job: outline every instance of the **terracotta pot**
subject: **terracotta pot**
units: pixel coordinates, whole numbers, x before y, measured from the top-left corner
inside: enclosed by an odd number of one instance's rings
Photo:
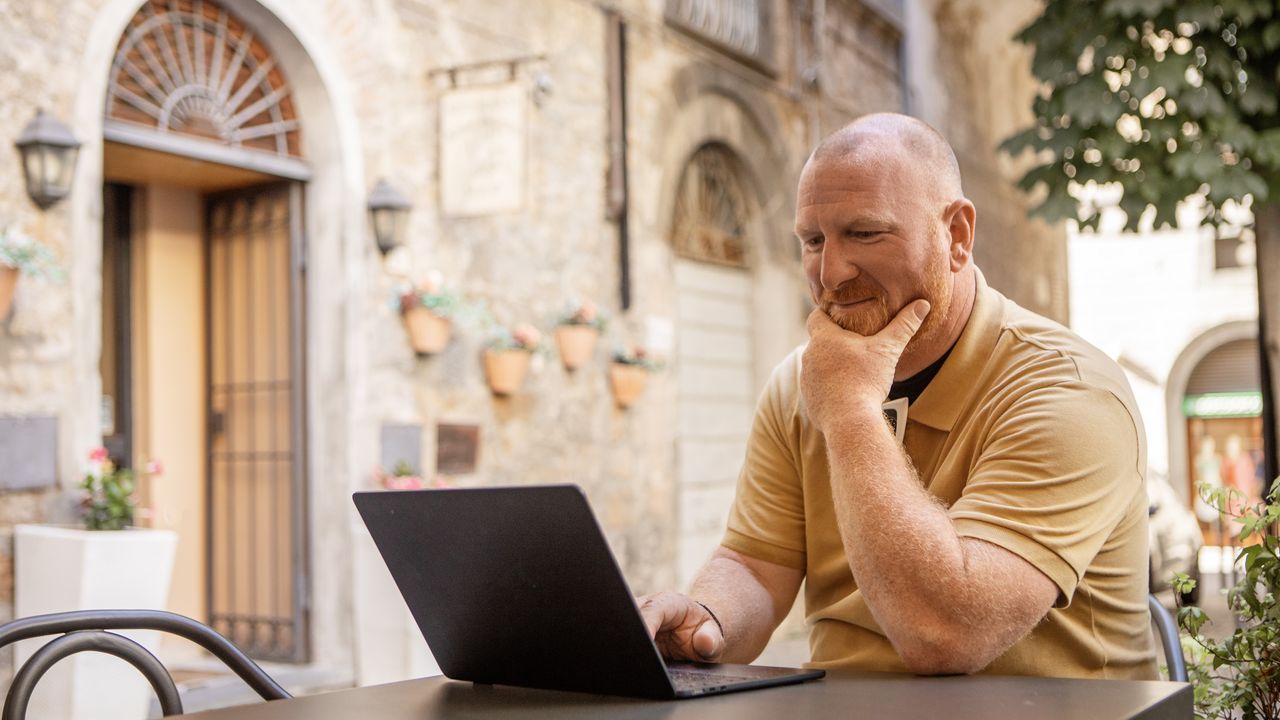
[[[448,344],[451,332],[451,321],[438,316],[429,309],[421,306],[415,306],[404,312],[404,320],[409,336],[410,344],[414,351],[420,355],[433,354],[442,351]]]
[[[0,265],[0,320],[3,320],[8,314],[11,308],[16,288],[19,273],[17,269],[6,265]]]
[[[618,407],[625,409],[633,405],[645,388],[648,378],[648,370],[638,365],[629,365],[615,362],[609,366],[609,378],[612,391]]]
[[[530,352],[517,349],[495,351],[487,348],[484,353],[484,366],[489,385],[493,393],[497,395],[509,395],[516,391],[522,384],[530,363]]]
[[[598,332],[594,327],[587,325],[561,325],[554,330],[562,363],[566,370],[574,370],[586,363],[591,357],[594,351],[598,336]]]

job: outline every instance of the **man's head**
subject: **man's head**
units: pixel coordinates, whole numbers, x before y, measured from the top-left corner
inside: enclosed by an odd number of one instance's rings
[[[942,345],[937,354],[945,351],[959,334],[971,308],[973,266],[971,256],[975,215],[973,204],[964,198],[958,164],[947,140],[926,124],[903,114],[875,114],[861,118],[826,138],[810,156],[799,181],[795,231],[802,245],[803,265],[815,303],[843,328],[865,335],[878,333],[900,309],[919,297],[929,301],[932,309],[907,351]]]

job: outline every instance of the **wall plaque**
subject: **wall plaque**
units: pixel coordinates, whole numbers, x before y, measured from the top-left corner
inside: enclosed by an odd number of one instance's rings
[[[380,459],[383,470],[388,473],[393,472],[398,464],[403,463],[407,464],[413,473],[422,476],[421,461],[422,454],[421,445],[422,427],[416,424],[384,424],[381,429],[381,448]]]
[[[437,472],[446,475],[470,474],[476,472],[480,429],[478,425],[462,424],[438,424],[437,429]]]
[[[57,482],[57,419],[51,416],[17,417],[0,417],[0,490],[28,490],[54,487]]]
[[[472,216],[517,211],[524,205],[526,165],[526,110],[528,99],[526,89],[516,82],[507,84],[457,88],[442,97],[440,105],[441,206],[446,215]]]

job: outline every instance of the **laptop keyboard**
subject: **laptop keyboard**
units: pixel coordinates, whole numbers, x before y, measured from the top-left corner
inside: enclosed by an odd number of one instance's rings
[[[694,692],[718,689],[732,684],[759,679],[754,677],[726,675],[676,669],[668,669],[668,674],[677,690]]]

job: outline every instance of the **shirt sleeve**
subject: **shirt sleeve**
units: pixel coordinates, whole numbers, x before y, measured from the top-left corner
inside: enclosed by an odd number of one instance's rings
[[[796,403],[798,396],[799,350],[776,368],[758,402],[744,460],[722,545],[750,557],[797,569],[804,569],[806,560],[804,499],[795,443],[798,430],[795,423]]]
[[[1143,492],[1139,425],[1122,402],[1109,391],[1083,383],[1069,382],[1037,389],[1014,401],[994,424],[962,494],[948,511],[959,536],[982,539],[1015,553],[1047,575],[1060,590],[1056,608],[1068,605],[1083,574],[1126,512],[1135,493]]]

